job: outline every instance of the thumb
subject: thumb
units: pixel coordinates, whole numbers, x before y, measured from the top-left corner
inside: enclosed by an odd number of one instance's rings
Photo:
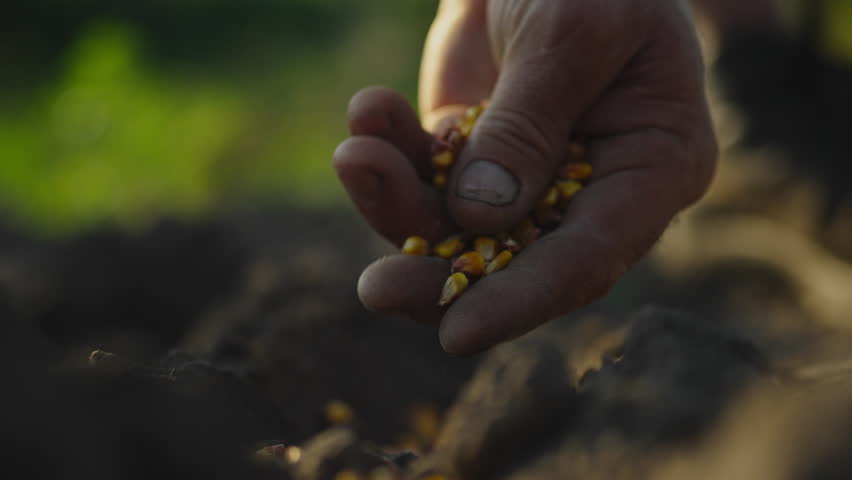
[[[500,59],[500,73],[489,105],[472,133],[450,180],[448,207],[453,219],[465,229],[479,233],[494,233],[507,230],[521,221],[534,207],[550,184],[557,168],[567,156],[573,128],[580,117],[613,80],[631,55],[624,44],[608,45],[619,41],[598,34],[597,29],[584,23],[582,29],[563,24],[584,16],[549,15],[554,12],[542,12],[543,15],[527,14],[520,23],[514,23],[507,46]],[[561,2],[548,2],[543,5],[563,4]],[[606,51],[606,55],[595,54]]]

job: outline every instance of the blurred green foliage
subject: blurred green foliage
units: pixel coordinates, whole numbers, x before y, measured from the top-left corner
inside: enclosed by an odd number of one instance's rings
[[[839,60],[852,62],[852,1],[848,0],[827,0],[826,10],[829,12],[825,17],[825,35],[823,41],[825,47],[828,53]]]
[[[14,7],[0,22],[0,69],[7,73],[0,77],[0,206],[5,216],[46,232],[64,232],[110,221],[137,228],[162,214],[196,216],[234,205],[271,200],[321,206],[344,198],[329,163],[334,148],[346,135],[344,111],[349,97],[362,86],[379,83],[398,89],[414,100],[421,46],[437,1],[414,2],[325,0],[163,1],[139,2],[105,0],[74,3],[42,0]]]

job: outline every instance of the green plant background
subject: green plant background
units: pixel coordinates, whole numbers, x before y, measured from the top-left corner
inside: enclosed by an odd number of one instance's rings
[[[131,1],[51,2],[42,0],[15,7],[0,25],[0,94],[0,209],[8,220],[47,232],[64,232],[111,222],[138,229],[163,214],[193,217],[252,202],[288,202],[306,206],[324,206],[344,199],[329,162],[334,148],[346,135],[345,110],[349,97],[362,86],[383,83],[414,99],[420,48],[437,2],[277,0],[206,1]]]
[[[47,233],[61,233],[109,223],[140,229],[163,214],[195,218],[232,207],[267,201],[304,206],[327,206],[344,200],[329,163],[334,148],[346,135],[344,114],[348,98],[363,85],[382,84],[398,89],[413,101],[422,42],[438,2],[434,0],[150,0],[143,2],[126,0],[13,2],[0,17],[0,213],[5,220]],[[831,15],[825,41],[834,55],[852,57],[852,1],[828,0],[837,13]]]

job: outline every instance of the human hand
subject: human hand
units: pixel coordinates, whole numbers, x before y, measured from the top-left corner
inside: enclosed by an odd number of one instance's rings
[[[473,353],[530,331],[546,321],[584,305],[604,294],[656,241],[676,213],[702,196],[711,179],[717,150],[704,94],[703,63],[687,6],[680,0],[571,0],[443,0],[426,43],[419,96],[424,127],[404,98],[386,89],[367,89],[354,96],[349,109],[350,137],[335,152],[334,165],[353,202],[374,229],[399,246],[408,235],[421,235],[434,242],[462,229],[479,233],[506,231],[532,211],[568,152],[571,137],[584,138],[595,173],[586,188],[571,202],[558,229],[532,243],[502,272],[483,278],[445,310],[435,304],[450,268],[439,258],[396,255],[380,259],[364,270],[357,288],[363,303],[370,309],[407,314],[423,321],[440,321],[440,341],[448,353]],[[487,98],[491,99],[450,176],[446,191],[436,190],[428,180],[432,135],[460,115],[465,106]]]

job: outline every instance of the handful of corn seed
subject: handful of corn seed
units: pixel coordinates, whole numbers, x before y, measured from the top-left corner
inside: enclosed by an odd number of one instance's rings
[[[542,235],[554,229],[562,221],[562,214],[568,203],[583,187],[583,182],[592,176],[592,166],[584,160],[585,148],[582,144],[575,142],[570,145],[568,159],[559,169],[553,183],[527,218],[509,231],[490,236],[478,236],[463,232],[455,234],[433,246],[424,238],[417,236],[407,237],[401,252],[410,255],[432,255],[450,260],[451,270],[438,301],[438,306],[446,306],[455,300],[473,283],[482,277],[499,272],[509,264],[514,256]],[[484,109],[484,105],[469,107],[463,117],[441,137],[435,139],[432,149],[433,185],[440,189],[445,188],[449,174],[474,126]]]

